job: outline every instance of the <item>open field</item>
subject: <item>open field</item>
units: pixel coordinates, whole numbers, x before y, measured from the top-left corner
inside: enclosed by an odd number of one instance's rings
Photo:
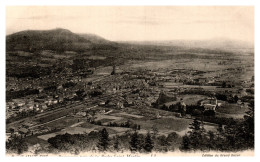
[[[46,126],[59,129],[64,129],[62,128],[68,127],[78,122],[78,120],[82,121],[82,119],[79,119],[70,117],[66,117],[66,118],[58,120],[57,121],[46,124]]]
[[[202,100],[203,99],[207,98],[207,96],[201,95],[180,95],[181,99],[182,98],[186,105],[197,105],[198,101]]]
[[[122,112],[118,113],[112,114],[116,116],[126,117],[139,118],[143,118],[143,116],[139,115],[130,114],[125,112]]]
[[[246,106],[234,104],[228,103],[225,102],[225,103],[220,106],[217,110],[217,112],[229,114],[244,114],[247,110],[248,112],[248,108]]]
[[[123,118],[121,117],[120,117],[109,115],[97,114],[96,116],[96,120],[108,119],[113,120],[119,120]]]
[[[152,70],[165,69],[189,69],[196,70],[211,71],[215,71],[216,69],[220,70],[228,68],[231,68],[235,65],[228,65],[222,66],[224,65],[219,65],[218,62],[214,56],[215,55],[208,55],[209,58],[205,59],[193,59],[181,58],[168,60],[144,62],[145,61],[141,61],[138,63],[132,63],[134,64],[129,63],[131,68],[143,68]],[[219,61],[223,60],[220,57]]]
[[[247,113],[244,113],[248,111],[248,107],[245,105],[240,105],[232,103],[222,102],[222,105],[216,109],[216,115],[221,117],[225,117],[239,119],[243,118],[245,114]]]
[[[179,132],[186,129],[192,121],[193,120],[180,118],[170,117],[165,117],[157,119],[150,120],[146,120],[144,121],[139,119],[134,121],[132,122],[134,122],[141,125],[141,129],[149,130],[151,131],[154,126],[156,128],[160,131],[158,132],[162,132],[174,131]]]

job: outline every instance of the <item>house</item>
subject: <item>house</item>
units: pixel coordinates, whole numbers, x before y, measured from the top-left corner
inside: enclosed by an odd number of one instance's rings
[[[9,107],[15,106],[15,103],[11,101],[12,102],[7,102],[7,105],[11,106]]]
[[[39,111],[41,109],[38,107],[34,107],[35,112],[36,111]]]
[[[40,109],[45,110],[48,108],[46,104],[40,104],[39,107]]]
[[[15,99],[14,102],[16,106],[20,107],[25,105],[25,101],[23,100],[21,100]]]
[[[27,106],[29,110],[33,110],[34,106],[34,104],[32,103],[28,104],[27,105]]]
[[[78,112],[77,111],[76,116],[83,117],[84,117],[88,114],[85,112],[80,112],[82,111]]]
[[[32,126],[34,124],[30,123],[26,122],[27,123],[23,123],[22,125],[24,128],[28,128]]]
[[[39,108],[39,103],[34,103],[34,108]]]
[[[13,133],[17,131],[17,128],[15,127],[9,127],[9,129],[7,129],[8,134],[9,133]]]
[[[34,153],[41,149],[42,148],[40,144],[38,142],[37,144],[30,146],[29,145],[28,151],[32,153]]]
[[[45,89],[41,87],[37,87],[37,88],[39,92],[40,93]]]
[[[156,117],[157,119],[161,118],[160,114],[158,113],[160,112],[156,112]]]
[[[181,116],[182,118],[181,113],[176,113],[175,116],[181,118]]]
[[[103,113],[103,114],[107,111],[104,110],[100,110],[99,113]]]
[[[206,104],[202,105],[204,106],[205,110],[211,110],[215,111],[216,109],[216,105],[208,104]]]
[[[124,106],[122,102],[118,102],[117,104],[117,108],[121,109],[125,107]]]
[[[99,106],[101,106],[105,105],[105,101],[101,101],[99,104]]]
[[[10,109],[10,105],[6,104],[6,110],[9,110]]]
[[[179,101],[171,101],[173,102],[168,102],[164,104],[168,109],[171,105],[177,105],[175,104],[179,103]]]
[[[57,99],[53,99],[52,102],[53,104],[57,104],[58,102],[58,100]]]
[[[116,106],[116,103],[112,102],[114,101],[110,101],[105,105],[109,107]]]
[[[14,109],[16,107],[14,102],[7,102],[7,106],[11,109]]]
[[[33,102],[37,102],[42,103],[46,100],[42,98],[37,98],[33,100],[35,101]]]
[[[65,99],[61,96],[59,96],[58,101],[60,103],[62,103],[64,100]]]
[[[103,114],[108,114],[114,111],[112,110],[110,110],[106,112]]]
[[[6,141],[8,141],[8,139],[13,135],[10,133],[6,133]]]
[[[237,102],[237,104],[242,105],[243,102],[239,99]]]
[[[126,99],[125,104],[125,106],[133,106],[134,105],[134,101],[131,99]]]
[[[24,112],[28,110],[27,106],[22,106],[21,108],[20,106],[19,112]]]
[[[60,84],[58,87],[57,85],[57,90],[62,90],[63,88],[62,84],[61,86]]]
[[[29,130],[26,128],[21,128],[17,131],[22,135],[23,135],[27,136],[25,135],[29,133]]]
[[[203,104],[208,104],[217,105],[217,103],[218,103],[216,98],[214,96],[213,98],[209,98],[204,100],[201,102],[201,106],[205,105]]]
[[[187,112],[186,111],[186,105],[184,101],[183,100],[182,98],[180,102],[181,108],[182,110],[183,108],[183,111]]]
[[[215,111],[218,105],[219,105],[216,98],[209,98],[201,102],[201,106],[204,106],[205,110],[211,110]]]
[[[186,117],[188,119],[192,119],[192,116],[190,114],[186,114],[185,118]]]

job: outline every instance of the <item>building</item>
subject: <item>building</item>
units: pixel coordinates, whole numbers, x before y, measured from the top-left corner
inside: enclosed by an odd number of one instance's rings
[[[218,103],[216,98],[214,96],[213,98],[209,98],[201,102],[201,106],[204,106],[206,112],[206,110],[211,110],[215,111],[217,107]]]
[[[25,137],[29,132],[30,131],[26,128],[20,128],[18,131],[20,135]]]

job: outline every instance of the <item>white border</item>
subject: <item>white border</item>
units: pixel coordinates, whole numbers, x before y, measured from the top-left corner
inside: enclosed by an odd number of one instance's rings
[[[118,5],[124,6],[129,5],[133,6],[138,5],[146,5],[150,6],[157,5],[163,6],[168,5],[180,5],[185,6],[189,5],[196,6],[212,6],[216,5],[221,6],[223,5],[228,6],[230,5],[235,6],[255,6],[255,79],[255,83],[260,83],[259,76],[256,72],[260,69],[258,64],[259,60],[258,52],[259,53],[259,33],[257,29],[260,29],[259,22],[259,6],[256,0],[203,0],[181,0],[177,1],[169,0],[129,0],[78,0],[44,0],[40,1],[30,0],[5,0],[0,2],[1,3],[0,10],[0,20],[1,24],[0,29],[0,42],[1,46],[0,51],[0,58],[1,62],[0,66],[1,82],[1,95],[0,99],[1,105],[1,111],[0,115],[1,119],[0,130],[0,161],[12,161],[16,160],[37,161],[56,160],[69,161],[73,160],[82,161],[107,160],[120,161],[124,160],[131,161],[136,159],[130,158],[108,158],[80,158],[76,157],[74,158],[68,157],[70,158],[63,157],[58,159],[53,157],[43,158],[32,158],[10,157],[5,157],[5,36],[5,6],[25,5],[61,5],[59,6],[70,5],[76,6],[83,5],[81,6],[87,5],[91,6],[96,5],[111,5],[109,6]],[[256,137],[255,157],[251,158],[244,158],[246,157],[238,158],[214,158],[182,157],[173,157],[166,157],[162,159],[154,158],[140,158],[135,160],[142,160],[156,161],[160,160],[173,161],[192,160],[209,161],[229,160],[243,161],[259,161],[259,129],[256,129],[255,137]],[[260,105],[258,100],[259,96],[258,92],[259,88],[258,84],[255,84],[255,91],[256,123],[256,128],[257,128],[259,121],[258,116],[259,112],[256,108]]]

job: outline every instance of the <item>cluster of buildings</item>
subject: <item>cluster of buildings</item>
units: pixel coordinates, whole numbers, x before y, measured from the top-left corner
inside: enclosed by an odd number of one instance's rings
[[[20,112],[26,112],[31,111],[42,112],[48,110],[48,108],[60,103],[64,103],[64,99],[73,100],[77,95],[76,91],[83,90],[89,100],[88,94],[92,91],[101,91],[101,97],[93,97],[92,100],[97,100],[100,106],[122,109],[129,106],[136,106],[142,108],[145,106],[151,107],[153,103],[156,103],[162,90],[176,94],[178,94],[182,91],[193,89],[189,87],[184,88],[177,85],[175,88],[166,88],[163,83],[167,82],[176,83],[183,85],[187,83],[198,85],[212,85],[221,83],[217,77],[205,77],[203,72],[194,70],[180,69],[162,71],[142,70],[138,71],[132,70],[125,71],[118,74],[114,66],[111,74],[97,81],[89,82],[84,81],[81,76],[74,75],[58,77],[54,77],[51,81],[56,83],[55,89],[51,90],[47,90],[39,87],[43,85],[38,83],[44,83],[45,86],[48,86],[47,82],[41,79],[41,81],[34,81],[34,86],[38,85],[39,94],[11,100],[6,103],[6,113],[7,119],[14,116]],[[220,106],[216,98],[209,98],[201,101],[200,106],[204,106],[205,110],[211,110],[215,111],[218,106]],[[165,105],[169,107],[178,104],[185,114],[186,110],[186,105],[184,101],[179,98],[166,103]],[[91,119],[93,116],[86,112],[80,111],[73,115],[76,117],[87,117]],[[28,130],[25,125],[19,131],[23,134],[27,134]],[[63,83],[75,83],[75,85],[67,87]],[[11,88],[12,83],[8,83]],[[104,114],[108,112],[100,112]],[[155,115],[159,118],[159,114]]]
[[[12,101],[6,102],[6,119],[7,119],[11,117],[15,117],[18,113],[25,112],[33,111],[38,112],[42,112],[46,110],[52,105],[53,105],[64,102],[63,101],[63,97],[55,96],[48,96],[45,98],[25,98],[13,99],[11,100]]]

